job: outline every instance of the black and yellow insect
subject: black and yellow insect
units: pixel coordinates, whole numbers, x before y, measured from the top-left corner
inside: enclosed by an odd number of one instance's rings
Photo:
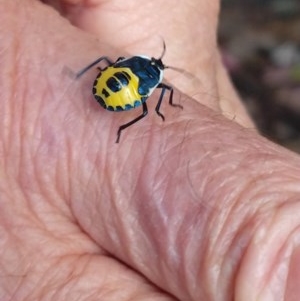
[[[94,82],[93,89],[93,94],[95,98],[104,109],[116,112],[130,110],[142,105],[143,110],[142,114],[129,122],[122,125],[118,128],[116,143],[119,143],[121,132],[128,127],[132,125],[146,116],[148,112],[146,101],[156,88],[162,89],[155,110],[158,115],[164,120],[164,116],[160,111],[160,107],[166,90],[170,90],[169,105],[182,108],[182,105],[173,104],[173,88],[166,84],[162,83],[164,69],[168,67],[163,64],[162,59],[165,53],[165,42],[164,44],[163,53],[158,59],[141,56],[135,56],[127,58],[121,57],[114,62],[105,56],[102,56],[79,72],[76,77],[79,77],[91,68],[102,61],[106,62],[107,66],[104,68],[97,67],[100,71]]]

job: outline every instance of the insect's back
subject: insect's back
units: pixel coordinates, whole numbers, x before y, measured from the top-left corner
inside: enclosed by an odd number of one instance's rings
[[[112,65],[101,71],[94,82],[93,93],[98,102],[107,110],[118,111],[129,110],[138,106],[144,103],[161,81],[163,76],[163,71],[154,60],[147,57],[139,56],[135,56],[127,59],[120,59]]]
[[[131,70],[130,68],[116,68],[113,66],[109,66],[98,75],[94,83],[93,89],[93,93],[98,102],[106,109],[112,111],[120,111],[127,110],[131,109],[140,105],[142,100],[142,96],[138,92],[139,79]]]
[[[137,76],[139,80],[138,91],[140,95],[146,96],[150,96],[153,91],[162,80],[163,76],[163,65],[158,65],[158,60],[151,59],[145,56],[135,56],[130,58],[118,61],[114,65],[116,68],[121,67],[126,67],[131,69],[133,73]]]

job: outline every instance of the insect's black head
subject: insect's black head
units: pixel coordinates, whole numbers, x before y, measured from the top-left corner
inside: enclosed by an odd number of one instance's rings
[[[151,58],[151,64],[156,66],[161,70],[165,69],[165,65],[163,63],[161,58],[157,59],[155,58]]]
[[[166,47],[164,39],[163,42],[163,51],[161,55],[158,59],[155,58],[151,58],[151,64],[155,65],[161,70],[165,69],[167,67],[163,64],[162,60],[165,54],[166,50]]]

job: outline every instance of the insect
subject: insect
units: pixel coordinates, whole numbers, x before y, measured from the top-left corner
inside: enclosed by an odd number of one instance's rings
[[[143,111],[141,115],[130,121],[120,126],[117,133],[116,143],[119,143],[121,134],[123,130],[134,124],[143,118],[148,114],[148,110],[146,101],[155,89],[161,89],[161,93],[156,106],[155,110],[164,122],[165,118],[160,111],[161,104],[167,89],[169,92],[169,104],[174,107],[182,108],[181,105],[173,103],[173,88],[162,82],[165,68],[174,68],[163,65],[162,59],[165,53],[166,49],[165,43],[163,41],[163,51],[161,55],[158,59],[145,56],[135,56],[127,58],[119,57],[114,63],[108,56],[102,56],[77,73],[76,78],[78,78],[91,68],[103,61],[108,65],[104,68],[98,67],[100,71],[94,82],[92,91],[95,98],[102,107],[107,110],[117,112],[130,110],[139,106],[142,106]]]

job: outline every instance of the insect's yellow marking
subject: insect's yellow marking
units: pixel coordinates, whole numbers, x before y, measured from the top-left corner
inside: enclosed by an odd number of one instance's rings
[[[125,109],[125,106],[128,105],[134,106],[136,101],[141,101],[142,96],[138,93],[139,79],[131,70],[130,68],[121,68],[109,67],[103,71],[94,86],[96,90],[96,95],[98,95],[104,100],[106,105],[115,108],[119,106]],[[114,77],[115,72],[122,72],[125,71],[130,77],[129,84],[123,87],[120,91],[114,92],[108,88],[106,83],[109,78]],[[108,92],[109,96],[102,92],[105,90]],[[117,81],[119,79],[115,78]]]

